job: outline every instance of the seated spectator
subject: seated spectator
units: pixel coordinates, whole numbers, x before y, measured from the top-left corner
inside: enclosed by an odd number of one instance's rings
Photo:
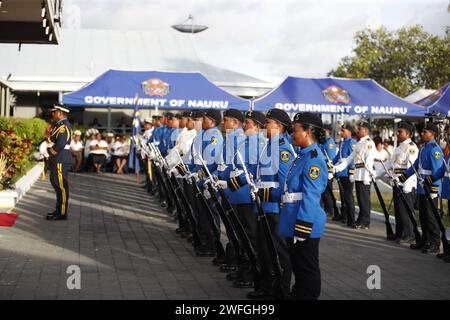
[[[105,168],[107,172],[113,172],[114,162],[112,157],[112,153],[111,149],[114,143],[114,134],[110,132],[106,134],[106,142],[108,145],[108,150],[106,160],[106,164]]]
[[[84,162],[85,160],[84,167],[84,171],[88,173],[92,166],[93,168],[92,160],[92,156],[90,153],[90,145],[91,141],[95,138],[95,135],[100,132],[98,130],[94,128],[89,128],[85,133],[86,138],[84,150]]]
[[[105,163],[108,147],[108,145],[105,140],[102,139],[102,136],[99,132],[91,142],[89,147],[90,149],[90,154],[92,154],[92,159],[96,172],[97,173],[101,173],[101,168]]]
[[[374,164],[375,172],[385,172],[384,168],[381,162],[385,163],[390,157],[388,153],[384,148],[381,138],[377,137],[376,138],[372,140],[374,141],[376,148],[375,153]]]
[[[116,174],[124,174],[123,169],[126,164],[128,156],[129,151],[128,150],[128,144],[127,144],[125,136],[121,135],[117,135],[116,137],[116,141],[112,144],[111,149],[113,161],[114,161],[117,168]]]
[[[81,136],[81,132],[77,129],[74,133],[74,135],[70,145],[70,151],[74,159],[75,164],[74,162],[73,170],[74,172],[78,172],[80,171],[80,167],[82,163],[83,157],[83,148],[84,150],[83,144],[80,140]]]

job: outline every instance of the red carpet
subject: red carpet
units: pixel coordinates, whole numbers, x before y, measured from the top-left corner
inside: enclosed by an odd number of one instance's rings
[[[14,224],[18,216],[18,214],[10,213],[0,213],[0,227],[12,227]]]

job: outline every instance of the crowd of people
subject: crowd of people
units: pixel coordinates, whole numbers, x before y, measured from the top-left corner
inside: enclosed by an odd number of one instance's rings
[[[127,161],[130,150],[130,137],[126,135],[109,133],[101,133],[95,128],[90,128],[84,134],[85,138],[82,142],[82,134],[80,130],[75,130],[70,145],[70,152],[73,158],[73,172],[94,172],[96,173],[111,172],[119,174],[124,174],[127,169]]]

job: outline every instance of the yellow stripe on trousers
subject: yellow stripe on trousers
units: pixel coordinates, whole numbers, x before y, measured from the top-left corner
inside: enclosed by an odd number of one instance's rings
[[[65,215],[66,207],[66,195],[63,183],[62,166],[62,164],[57,164],[58,178],[60,185],[60,186],[62,193],[62,200],[61,211],[60,213],[61,215]]]

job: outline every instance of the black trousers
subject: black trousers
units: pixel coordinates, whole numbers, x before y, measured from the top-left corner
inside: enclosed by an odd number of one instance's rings
[[[239,220],[243,227],[245,233],[248,237],[253,248],[256,252],[257,243],[256,239],[257,233],[257,215],[253,212],[252,208],[252,204],[237,204],[236,208]],[[245,254],[242,260],[239,265],[239,269],[238,270],[240,279],[247,281],[255,281],[255,275],[253,271],[251,262]],[[256,284],[255,288],[258,286]]]
[[[67,210],[69,202],[69,194],[68,173],[72,165],[64,163],[56,163],[49,159],[50,181],[55,191],[56,195],[56,206],[55,215],[67,216]]]
[[[216,227],[219,231],[220,236],[220,219],[218,214],[215,208],[212,204],[211,200],[206,199],[207,202],[205,204],[200,198],[196,198],[197,207],[198,225],[197,227],[202,245],[202,250],[212,251],[216,251],[215,242],[215,237],[211,220],[210,213],[211,211],[213,218],[213,223],[215,223]]]
[[[439,226],[426,195],[419,195],[419,218],[422,230],[422,236],[424,242],[432,245],[440,245],[440,231]],[[432,200],[438,209],[438,197]]]
[[[276,250],[278,254],[282,270],[282,275],[281,284],[286,295],[290,292],[290,286],[292,274],[292,267],[289,253],[285,239],[277,235],[277,227],[279,219],[279,214],[266,213],[267,219]],[[261,279],[257,279],[262,289],[267,293],[274,296],[274,290],[272,282],[273,280],[273,271],[271,267],[272,263],[272,254],[267,243],[268,239],[265,238],[265,234],[260,223],[258,223],[257,232],[257,253],[263,263],[262,264],[262,272]]]
[[[371,185],[366,185],[361,181],[355,181],[356,194],[359,208],[360,209],[357,221],[355,223],[367,226],[370,226],[371,202],[370,193]]]
[[[320,238],[310,238],[304,241],[297,241],[294,245],[293,238],[286,239],[288,244],[290,257],[295,278],[295,283],[291,292],[291,298],[301,300],[316,300],[320,296],[321,290],[321,274],[319,266],[319,246]]]
[[[393,197],[395,216],[395,220],[396,224],[395,229],[395,234],[397,238],[404,237],[414,237],[413,225],[409,216],[407,207],[406,207],[401,198],[400,192],[399,188],[393,186]],[[414,188],[413,191],[408,193],[404,193],[405,200],[409,203],[409,207],[413,209],[414,208],[415,194]]]
[[[339,177],[343,190],[339,192],[341,192],[341,213],[344,221],[346,220],[349,225],[354,224],[355,222],[355,206],[353,194],[353,183],[351,183],[348,177]]]
[[[334,211],[334,196],[332,192],[332,184],[333,180],[328,180],[327,187],[322,195],[321,200],[322,200],[323,206],[325,211],[329,216],[334,217],[336,213]]]

